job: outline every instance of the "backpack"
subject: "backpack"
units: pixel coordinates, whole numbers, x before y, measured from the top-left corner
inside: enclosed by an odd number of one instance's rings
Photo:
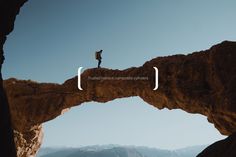
[[[100,52],[98,51],[95,52],[95,58],[98,59],[96,60],[101,59]]]

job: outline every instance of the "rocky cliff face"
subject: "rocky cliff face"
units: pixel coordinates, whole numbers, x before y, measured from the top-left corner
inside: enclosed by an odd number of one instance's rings
[[[6,36],[13,30],[15,17],[19,12],[20,7],[27,1],[25,0],[1,0],[0,3],[0,129],[0,151],[2,156],[12,157],[16,157],[15,145],[14,142],[13,135],[13,131],[11,125],[10,115],[8,103],[3,88],[3,84],[1,72],[2,65],[4,61],[4,55],[3,46],[6,40]]]
[[[198,157],[235,157],[236,155],[236,150],[235,152],[236,144],[236,133],[234,133],[224,140],[219,141],[215,143],[208,147],[197,156]]]
[[[147,62],[142,67],[135,67],[124,70],[100,69],[88,69],[83,72],[81,76],[82,91],[77,89],[77,76],[66,81],[62,84],[46,83],[39,83],[28,80],[18,80],[13,78],[4,81],[4,87],[6,91],[9,102],[13,126],[15,130],[15,134],[18,156],[25,156],[34,155],[40,145],[42,138],[42,123],[51,120],[60,115],[71,107],[76,106],[89,101],[105,102],[120,98],[135,96],[139,96],[149,104],[154,106],[159,109],[167,108],[170,109],[181,109],[190,113],[198,113],[207,116],[209,122],[214,124],[217,129],[224,135],[230,135],[236,131],[236,109],[235,105],[236,101],[236,42],[230,42],[226,41],[214,46],[208,50],[194,53],[187,55],[177,55],[165,57],[159,57]],[[159,68],[159,87],[157,91],[153,90],[155,72],[153,67]]]

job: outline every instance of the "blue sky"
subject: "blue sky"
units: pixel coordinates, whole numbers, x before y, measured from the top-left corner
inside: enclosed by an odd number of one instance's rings
[[[207,49],[211,46],[225,40],[236,40],[236,22],[235,18],[236,12],[236,1],[232,0],[223,1],[217,0],[180,0],[176,1],[171,0],[80,0],[31,0],[26,3],[17,17],[14,31],[10,34],[4,47],[6,60],[3,67],[3,78],[15,77],[19,79],[29,79],[41,82],[53,82],[62,83],[67,79],[76,75],[77,67],[92,68],[98,64],[94,59],[94,50],[104,49],[102,66],[114,69],[123,69],[134,66],[138,66],[155,57],[181,53],[185,54],[196,51]],[[135,97],[126,99],[120,99],[104,104],[92,102],[72,109],[64,115],[44,124],[45,136],[43,146],[78,146],[100,144],[142,145],[146,146],[173,149],[193,145],[207,144],[223,138],[213,126],[207,122],[205,117],[195,114],[188,114],[179,110],[158,110],[148,105],[139,98]]]

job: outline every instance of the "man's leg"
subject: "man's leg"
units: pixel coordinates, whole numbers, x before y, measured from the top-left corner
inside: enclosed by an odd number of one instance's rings
[[[100,68],[101,60],[98,60],[98,68]]]
[[[100,68],[101,62],[101,58],[98,63],[98,68]]]

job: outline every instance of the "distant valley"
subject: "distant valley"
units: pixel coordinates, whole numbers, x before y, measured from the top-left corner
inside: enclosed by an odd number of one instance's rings
[[[62,148],[41,148],[37,155],[37,157],[194,157],[207,147],[207,145],[199,146],[188,147],[186,148],[174,150],[165,150],[161,149],[144,147],[138,146],[129,146],[109,145],[106,145],[102,146],[91,146],[76,148],[66,148],[68,147]]]

